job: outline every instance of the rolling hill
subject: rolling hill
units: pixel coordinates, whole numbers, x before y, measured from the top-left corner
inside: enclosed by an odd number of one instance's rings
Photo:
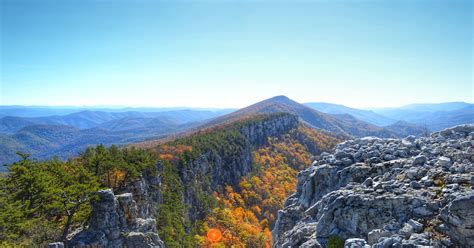
[[[420,137],[429,135],[430,132],[428,128],[424,126],[414,124],[403,121],[398,121],[395,123],[384,127],[384,128],[391,131],[391,132],[395,133],[400,137],[405,137],[409,135],[414,135]]]
[[[141,119],[144,121],[149,123],[158,120],[178,124],[182,124],[210,119],[228,112],[228,110],[211,111],[207,110],[195,110],[185,109],[183,110],[172,110],[160,112],[141,112],[137,111],[115,112],[93,111],[88,110],[65,115],[61,116],[57,115],[50,116],[34,117],[7,116],[0,118],[0,133],[12,134],[29,125],[65,125],[83,129],[98,127],[108,129],[109,124],[113,126],[120,125],[118,124],[113,124],[113,120],[119,123],[127,122],[130,118]]]
[[[19,159],[18,151],[30,154],[33,159],[45,159],[54,156],[65,159],[76,155],[88,146],[99,144],[110,145],[114,144],[121,145],[151,139],[158,139],[173,134],[185,131],[198,125],[199,121],[211,118],[219,115],[227,110],[218,111],[200,110],[173,110],[161,112],[139,112],[135,111],[121,112],[83,111],[62,116],[37,117],[33,118],[7,116],[0,119],[0,165],[13,162]],[[7,168],[0,167],[0,171]]]
[[[10,135],[0,134],[0,165],[13,162],[20,158],[15,154],[18,151],[30,154],[32,158],[39,159],[44,159],[56,156],[62,159],[66,159],[76,155],[87,147],[98,144],[110,145],[115,144],[120,145],[147,139],[157,139],[163,137],[172,133],[186,130],[187,125],[179,125],[173,124],[157,125],[153,121],[150,126],[139,129],[134,129],[115,131],[109,131],[101,128],[79,129],[71,126],[59,125],[33,125],[25,127],[14,134]]]

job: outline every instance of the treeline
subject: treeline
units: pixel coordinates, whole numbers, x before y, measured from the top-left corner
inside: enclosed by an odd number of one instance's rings
[[[0,245],[8,247],[27,246],[44,246],[53,241],[65,240],[70,231],[86,222],[89,217],[91,210],[89,202],[93,199],[96,191],[101,188],[109,188],[118,189],[128,182],[138,177],[143,170],[156,171],[157,156],[147,151],[133,148],[127,149],[120,149],[114,145],[108,148],[102,145],[86,149],[79,157],[66,161],[62,161],[56,158],[46,161],[38,161],[30,159],[28,155],[20,153],[21,160],[8,166],[10,172],[0,178]]]

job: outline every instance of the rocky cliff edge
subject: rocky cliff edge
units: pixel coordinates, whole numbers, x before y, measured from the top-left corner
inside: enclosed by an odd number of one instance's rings
[[[435,133],[430,136],[417,139],[412,136],[402,139],[381,139],[369,137],[347,141],[338,145],[332,154],[324,153],[307,169],[298,174],[297,192],[288,198],[284,209],[278,212],[278,217],[273,233],[274,247],[319,247],[327,245],[333,240],[345,241],[345,247],[418,247],[422,246],[443,247],[474,247],[474,156],[473,152],[474,138],[474,125],[462,125]]]

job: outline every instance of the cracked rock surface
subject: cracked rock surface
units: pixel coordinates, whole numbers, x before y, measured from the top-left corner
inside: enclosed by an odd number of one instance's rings
[[[157,234],[156,222],[152,213],[149,212],[149,204],[142,199],[151,198],[147,192],[149,186],[147,181],[142,178],[128,188],[136,194],[126,193],[115,195],[111,189],[103,190],[99,190],[97,193],[98,200],[92,202],[92,213],[87,228],[72,234],[72,239],[67,243],[68,247],[82,248],[105,247],[115,248],[122,247],[127,247],[132,248],[136,247],[161,248],[165,246]]]
[[[429,137],[416,138],[412,135],[402,139],[382,139],[370,137],[346,141],[338,145],[332,154],[322,153],[311,166],[298,174],[297,192],[288,198],[283,209],[278,212],[278,218],[273,231],[274,247],[317,247],[326,245],[330,237],[337,237],[345,240],[345,247],[416,247],[421,246],[444,247],[474,247],[474,152],[474,124],[458,126],[434,133]]]

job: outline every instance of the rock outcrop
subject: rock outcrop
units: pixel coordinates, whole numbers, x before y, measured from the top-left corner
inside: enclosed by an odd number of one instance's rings
[[[139,218],[139,211],[136,202],[134,201],[131,193],[127,193],[115,196],[111,189],[107,190],[101,190],[97,193],[99,200],[92,202],[93,211],[87,229],[76,234],[68,244],[69,247],[164,247],[156,231],[156,221],[152,218]]]
[[[234,137],[232,142],[235,146],[233,148],[227,147],[217,150],[207,150],[195,159],[188,162],[187,169],[180,171],[180,176],[184,186],[185,184],[184,194],[185,204],[189,207],[188,216],[191,221],[204,218],[208,214],[198,196],[197,190],[210,194],[225,185],[237,186],[243,177],[250,173],[254,168],[252,156],[252,151],[266,142],[269,137],[279,137],[291,130],[297,128],[300,123],[297,116],[286,114],[274,114],[274,115],[251,121],[245,121],[244,124],[236,128],[239,138]]]
[[[98,191],[96,200],[92,201],[92,213],[88,225],[85,229],[72,234],[72,238],[68,243],[68,247],[115,247],[127,247],[131,248],[138,247],[160,248],[165,246],[157,234],[155,215],[155,205],[161,201],[161,194],[159,189],[160,181],[158,176],[148,172],[144,172],[141,177],[131,183],[125,185],[120,191],[125,193],[115,195],[111,189]]]
[[[297,192],[288,198],[283,209],[278,212],[278,217],[273,233],[274,247],[318,247],[326,245],[332,237],[346,240],[345,247],[408,247],[425,246],[448,247],[474,247],[474,152],[474,125],[462,125],[435,133],[428,137],[416,138],[412,136],[402,139],[382,139],[370,137],[347,141],[338,145],[333,154],[324,153],[307,169],[298,174]]]

